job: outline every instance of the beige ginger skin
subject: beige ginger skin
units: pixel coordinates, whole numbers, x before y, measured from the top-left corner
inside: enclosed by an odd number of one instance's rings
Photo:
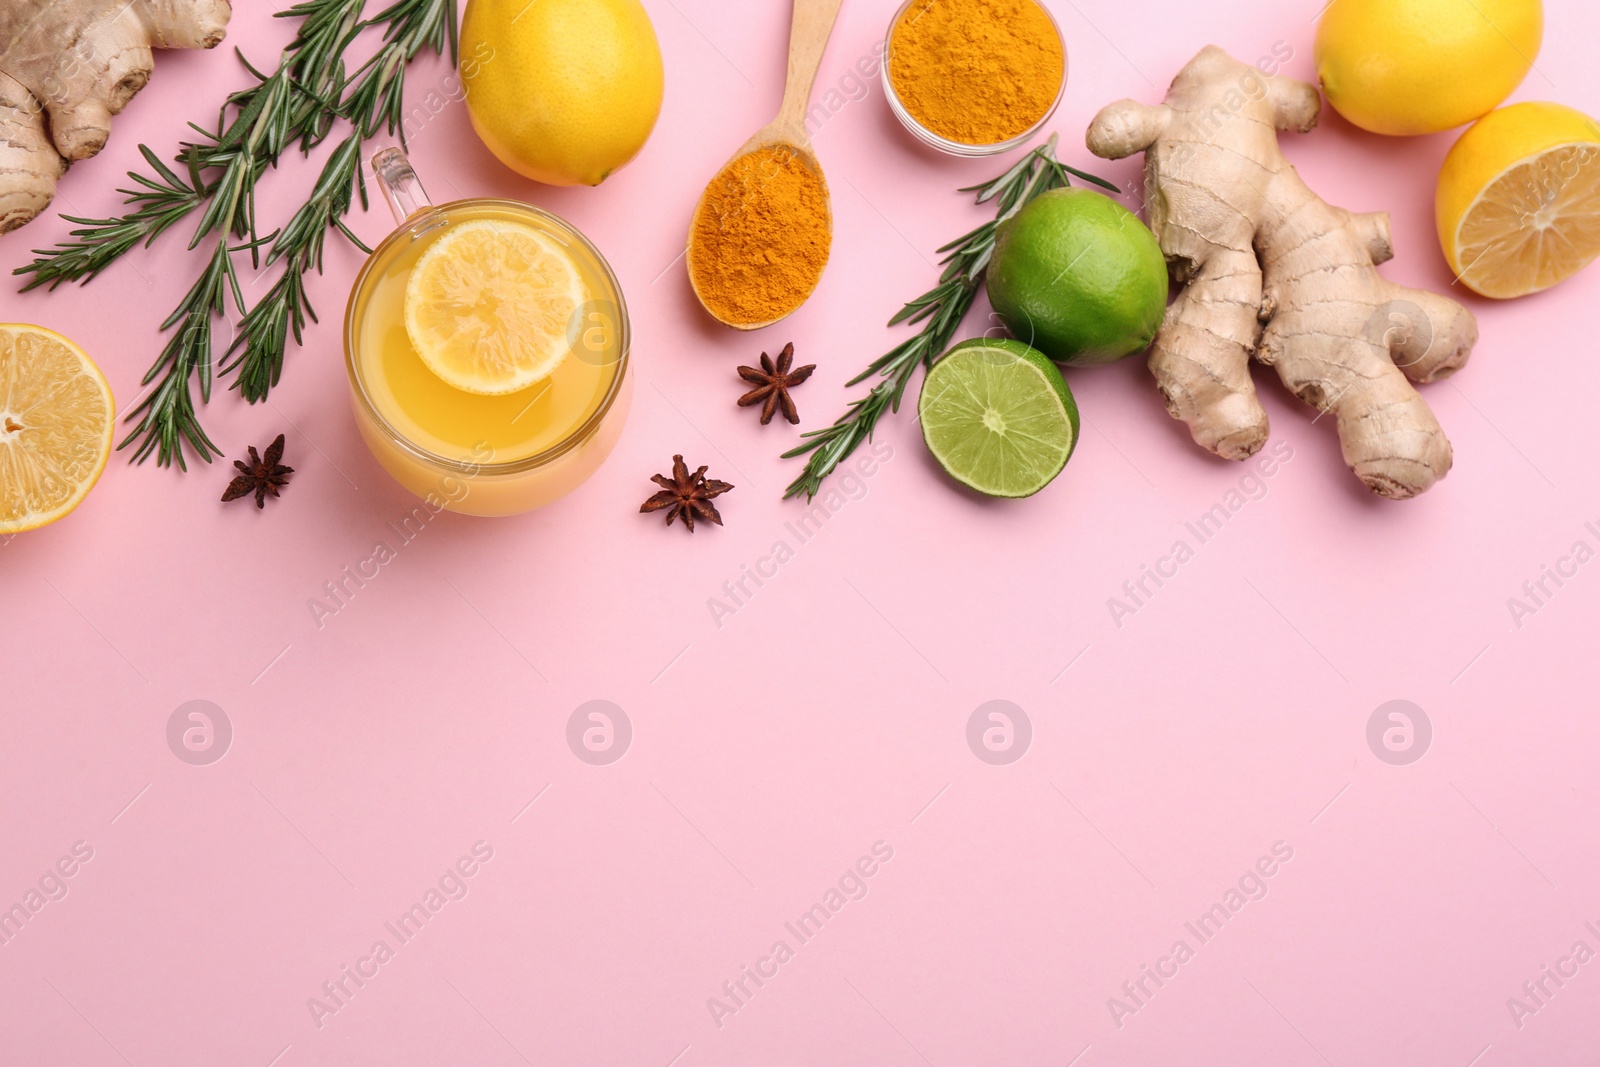
[[[1129,100],[1110,105],[1097,116],[1087,134],[1088,149],[1101,158],[1120,159],[1144,150],[1149,222],[1182,289],[1152,346],[1149,365],[1171,414],[1187,424],[1196,443],[1225,458],[1243,461],[1263,447],[1269,422],[1248,370],[1250,358],[1275,368],[1283,383],[1304,402],[1335,417],[1345,462],[1371,492],[1390,499],[1414,498],[1445,476],[1452,464],[1452,449],[1435,416],[1411,384],[1444,378],[1465,364],[1478,337],[1477,321],[1464,307],[1440,295],[1390,284],[1375,267],[1393,257],[1387,214],[1356,214],[1326,203],[1310,190],[1280,152],[1277,130],[1311,131],[1319,119],[1320,94],[1306,82],[1268,75],[1208,46],[1178,74],[1163,104],[1151,107]]]
[[[32,220],[50,204],[57,181],[71,162],[94,156],[109,138],[111,120],[148,81],[152,68],[152,48],[212,48],[222,41],[231,12],[230,0],[0,0],[0,232],[10,231]]]

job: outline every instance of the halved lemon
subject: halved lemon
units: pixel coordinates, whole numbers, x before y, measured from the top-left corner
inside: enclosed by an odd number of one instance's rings
[[[93,361],[74,343],[46,328],[23,324],[0,324],[0,534],[11,534],[41,527],[68,515],[87,496],[105,468],[111,450],[115,407],[110,387]]]
[[[1459,278],[1480,295],[1506,300],[1542,291],[1579,272],[1600,254],[1600,123],[1579,111],[1554,103],[1522,103],[1494,111],[1473,125],[1449,152],[1441,172],[1436,201],[1437,221],[1445,255]]]
[[[445,382],[464,391],[481,394],[504,394],[519,391],[548,377],[570,352],[569,329],[587,298],[586,287],[574,262],[553,240],[528,225],[502,220],[475,220],[453,226],[420,257],[408,281],[403,311],[410,341],[424,363]]]

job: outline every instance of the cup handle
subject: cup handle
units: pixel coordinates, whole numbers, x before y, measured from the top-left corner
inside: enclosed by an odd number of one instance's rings
[[[408,158],[401,149],[392,147],[383,150],[372,157],[372,165],[376,180],[381,189],[398,225],[404,225],[415,216],[432,210],[433,206]]]

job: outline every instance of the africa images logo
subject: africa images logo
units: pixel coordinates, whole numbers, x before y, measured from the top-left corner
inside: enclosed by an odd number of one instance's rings
[[[620,706],[610,701],[597,699],[580,704],[572,713],[567,722],[566,737],[570,749],[579,760],[595,766],[603,766],[617,762],[625,755],[631,745],[633,730],[630,718]]]
[[[1421,707],[1408,700],[1391,700],[1378,707],[1369,718],[1366,729],[1366,737],[1369,748],[1382,762],[1395,766],[1405,766],[1419,761],[1431,746],[1433,730],[1430,718]]]
[[[166,727],[166,739],[169,748],[178,759],[193,766],[205,766],[215,763],[225,755],[231,745],[233,734],[231,720],[221,707],[208,700],[191,700],[177,707],[169,717]]]
[[[1033,730],[1031,720],[1024,709],[1012,702],[1004,700],[992,700],[981,705],[973,711],[967,722],[966,736],[969,747],[976,757],[989,765],[1004,766],[1017,762],[1025,755],[1031,745]]]

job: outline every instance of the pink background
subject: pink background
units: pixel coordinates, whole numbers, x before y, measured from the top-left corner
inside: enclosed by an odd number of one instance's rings
[[[1468,297],[1484,334],[1470,367],[1425,392],[1456,446],[1455,472],[1422,500],[1400,506],[1367,498],[1342,466],[1332,431],[1260,375],[1275,435],[1294,455],[1147,605],[1118,627],[1106,604],[1248,473],[1201,454],[1166,414],[1140,361],[1071,374],[1087,427],[1069,472],[1035,500],[991,503],[956,490],[927,459],[909,414],[884,424],[885,460],[804,545],[786,529],[803,508],[780,501],[796,431],[737,408],[735,366],[790,341],[819,371],[795,396],[808,429],[841,411],[847,378],[904,334],[882,323],[933,279],[932,250],[987,216],[954,191],[1003,168],[934,155],[898,128],[877,86],[842,105],[815,137],[834,189],[837,246],[819,292],[793,319],[752,337],[715,328],[694,305],[678,255],[697,192],[728,153],[777,109],[788,4],[646,0],[665,53],[669,81],[660,127],[639,159],[596,190],[552,190],[520,181],[480,148],[456,103],[416,131],[411,152],[434,196],[520,196],[574,220],[613,261],[632,306],[639,391],[618,451],[593,481],[557,506],[513,521],[440,516],[320,629],[307,604],[414,506],[364,451],[348,410],[337,323],[360,254],[338,240],[312,293],[322,317],[267,404],[249,407],[221,388],[203,417],[229,459],[286,431],[294,483],[268,510],[219,504],[227,463],[178,474],[114,459],[93,497],[69,520],[0,547],[5,725],[0,781],[0,906],[20,900],[80,840],[94,855],[0,952],[0,1062],[7,1064],[963,1064],[1584,1064],[1600,1045],[1600,962],[1590,961],[1518,1026],[1506,1001],[1600,928],[1594,637],[1600,618],[1600,562],[1585,566],[1517,629],[1506,602],[1581,539],[1600,548],[1596,333],[1600,270],[1542,296],[1500,306]],[[1048,0],[1069,39],[1072,82],[1056,121],[1069,161],[1129,184],[1138,166],[1088,160],[1081,133],[1099,106],[1129,94],[1151,103],[1189,55],[1211,41],[1250,61],[1287,42],[1290,74],[1309,77],[1317,0]],[[1398,255],[1388,277],[1445,291],[1452,284],[1431,225],[1434,177],[1453,135],[1398,142],[1366,136],[1327,111],[1321,130],[1285,144],[1311,185],[1347,208],[1392,211]],[[63,330],[97,357],[127,407],[194,266],[176,233],[82,289],[0,296],[0,316]],[[57,201],[70,214],[106,214],[141,139],[166,151],[244,76],[228,51],[166,55],[100,158],[74,167]],[[1550,0],[1546,47],[1518,96],[1600,109],[1593,5]],[[739,487],[722,501],[727,527],[685,535],[635,511],[676,451]],[[885,31],[894,0],[847,0],[817,87],[842,88]],[[214,701],[235,732],[225,759],[192,767],[167,748],[167,719],[187,700]],[[590,766],[567,746],[568,716],[596,698],[625,708],[634,736],[621,761]],[[991,699],[1024,708],[1034,736],[1021,761],[993,767],[967,747],[967,719]],[[1432,721],[1431,749],[1406,767],[1381,761],[1365,740],[1374,708],[1412,700]],[[1293,855],[1208,944],[1185,930],[1280,841]],[[894,854],[807,944],[785,930],[881,840]],[[405,945],[385,930],[481,840],[494,854]],[[228,43],[269,64],[290,28],[255,0],[239,4]],[[1119,1027],[1107,1002],[1182,938],[1195,953]],[[707,603],[783,539],[795,554],[719,627]],[[394,956],[319,1026],[307,1002],[384,939]],[[706,1003],[782,939],[794,955],[718,1025]],[[314,169],[294,159],[265,182],[264,216],[285,219]],[[8,271],[69,228],[53,213],[2,243]],[[447,68],[427,59],[411,75],[412,100],[443,86]],[[353,223],[371,241],[390,226],[381,205]]]

